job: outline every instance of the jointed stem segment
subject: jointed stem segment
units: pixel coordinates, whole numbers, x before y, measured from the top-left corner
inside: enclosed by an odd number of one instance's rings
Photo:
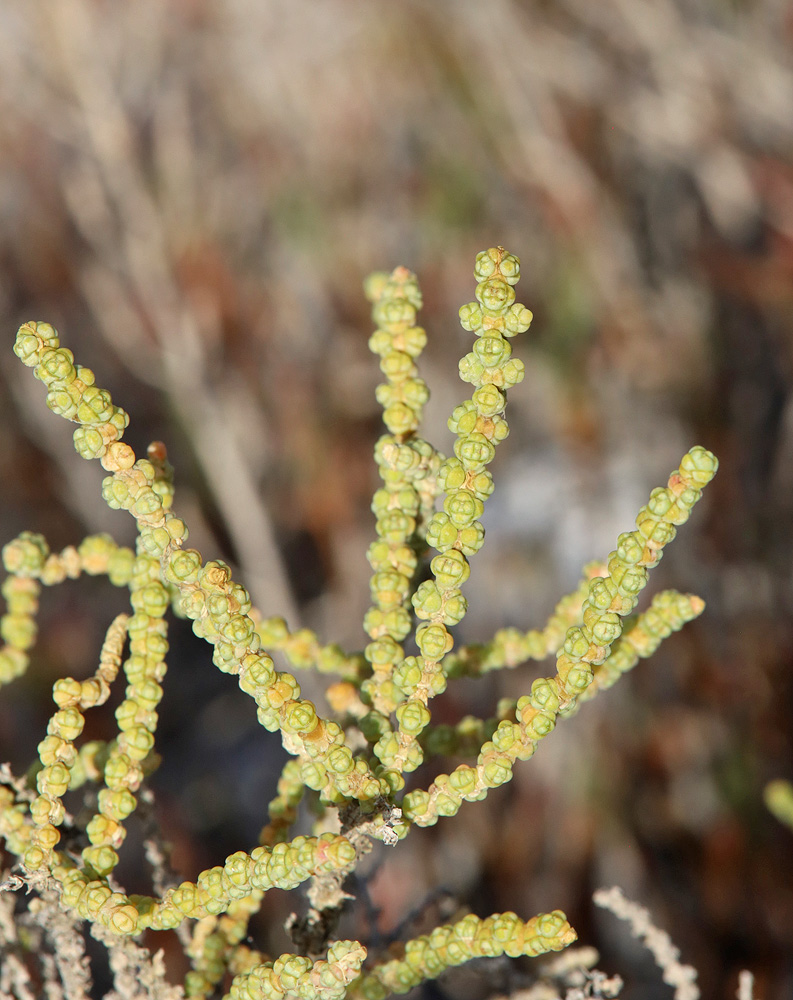
[[[697,446],[683,457],[680,469],[672,473],[666,488],[656,488],[636,518],[637,530],[620,535],[616,549],[609,556],[606,575],[592,579],[581,612],[581,624],[570,626],[557,656],[557,675],[535,680],[529,694],[518,700],[514,723],[505,719],[482,747],[475,767],[462,765],[449,775],[439,775],[427,791],[415,790],[406,795],[402,807],[406,818],[422,826],[434,824],[440,815],[455,815],[464,800],[476,801],[486,797],[488,790],[511,779],[514,762],[531,758],[540,740],[553,730],[559,717],[571,713],[578,697],[591,690],[596,668],[607,661],[612,646],[623,632],[622,618],[632,611],[647,580],[647,569],[660,562],[663,546],[673,539],[678,525],[683,524],[718,466],[713,454]],[[674,621],[687,619],[678,609],[670,608],[669,633],[674,629]],[[701,611],[701,602],[687,598],[692,612]],[[662,631],[663,618],[656,609],[657,631]]]
[[[420,656],[404,658],[392,672],[401,699],[395,710],[398,730],[385,729],[373,750],[385,765],[401,773],[412,771],[422,762],[423,754],[418,738],[430,721],[429,700],[446,689],[446,676],[442,663],[454,643],[449,629],[465,616],[467,605],[461,589],[470,572],[468,558],[481,547],[485,533],[479,520],[494,484],[486,467],[494,458],[496,445],[509,434],[504,416],[507,389],[523,380],[523,363],[511,358],[512,350],[508,339],[528,329],[532,313],[515,302],[514,286],[519,278],[519,261],[500,247],[476,256],[477,300],[460,309],[461,324],[477,336],[473,350],[460,363],[461,378],[476,387],[471,399],[455,408],[448,426],[457,436],[453,456],[443,461],[437,480],[445,496],[442,510],[433,515],[427,528],[426,540],[438,553],[429,564],[433,578],[420,584],[411,598],[416,617],[422,621],[415,634]]]

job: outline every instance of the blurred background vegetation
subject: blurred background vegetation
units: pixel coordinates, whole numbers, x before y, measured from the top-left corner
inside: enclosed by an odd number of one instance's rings
[[[3,542],[25,528],[44,532],[54,549],[101,529],[131,544],[133,521],[100,501],[101,472],[76,457],[67,425],[45,411],[41,388],[10,354],[16,327],[26,319],[46,319],[133,418],[127,437],[136,449],[162,438],[177,471],[177,507],[202,554],[231,561],[263,611],[306,624],[353,649],[364,645],[360,620],[368,602],[369,500],[377,479],[370,454],[381,427],[373,393],[380,372],[365,343],[372,326],[360,286],[368,270],[406,264],[422,280],[429,344],[421,368],[432,389],[424,435],[448,451],[447,414],[468,393],[457,377],[457,359],[470,348],[455,313],[473,294],[473,256],[500,243],[523,260],[519,298],[535,312],[534,328],[514,345],[528,376],[509,396],[511,434],[494,463],[497,489],[486,513],[488,544],[474,562],[461,641],[482,641],[499,625],[539,626],[586,561],[607,554],[653,486],[662,484],[688,446],[699,442],[719,454],[721,471],[651,582],[703,595],[706,614],[564,726],[506,788],[373,860],[347,931],[374,943],[423,930],[466,904],[479,913],[564,908],[578,931],[629,984],[623,996],[651,1000],[671,994],[610,916],[592,912],[591,890],[613,882],[650,907],[700,972],[706,997],[733,996],[737,968],[754,969],[763,1000],[793,996],[793,871],[790,835],[764,811],[761,788],[773,776],[791,777],[793,477],[793,9],[787,0],[488,0],[368,0],[135,0],[7,0],[0,8],[0,510]],[[211,666],[209,652],[178,622],[158,741],[165,761],[153,784],[176,870],[185,878],[254,842],[282,758],[277,738],[258,729],[252,703]],[[39,642],[30,674],[2,693],[0,756],[26,768],[46,723],[54,677],[93,671],[103,631],[124,600],[101,581],[83,581],[44,595]],[[527,690],[536,667],[454,687],[437,706],[445,722]],[[424,997],[481,998],[517,989],[526,970],[491,962],[425,988]],[[282,923],[295,901],[275,892],[256,934],[265,948],[284,949]],[[133,857],[122,874],[130,890],[146,889]],[[92,720],[90,736],[110,733],[110,717]]]

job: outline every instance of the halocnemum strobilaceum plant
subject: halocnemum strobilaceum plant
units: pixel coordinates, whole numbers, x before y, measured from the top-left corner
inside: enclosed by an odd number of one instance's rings
[[[52,686],[56,708],[38,747],[39,758],[25,777],[0,774],[0,827],[16,875],[37,892],[25,932],[8,948],[9,962],[31,976],[31,949],[54,956],[41,975],[69,982],[70,996],[91,990],[81,936],[84,920],[109,950],[116,981],[136,995],[246,998],[380,998],[399,993],[475,956],[534,955],[563,948],[576,938],[564,914],[468,916],[382,954],[371,954],[357,941],[332,939],[335,918],[347,899],[341,886],[375,838],[397,848],[414,826],[430,826],[510,780],[516,762],[527,760],[560,720],[613,681],[704,608],[699,598],[666,590],[639,616],[631,616],[648,576],[717,469],[716,458],[700,446],[686,453],[665,487],[656,488],[604,563],[586,566],[578,590],[562,598],[544,629],[502,629],[485,645],[455,648],[453,630],[467,612],[464,586],[484,537],[480,516],[494,485],[488,466],[507,432],[506,393],[524,378],[523,363],[512,357],[512,339],[528,329],[532,313],[514,300],[520,262],[499,246],[476,256],[476,300],[460,309],[461,324],[474,335],[472,350],[460,361],[460,376],[473,390],[448,419],[456,441],[448,458],[417,434],[428,390],[416,366],[427,336],[415,321],[422,300],[415,276],[402,267],[367,281],[376,328],[369,341],[386,379],[376,390],[387,429],[374,450],[382,484],[373,497],[377,536],[370,546],[371,604],[363,623],[369,641],[361,653],[347,653],[303,629],[292,633],[281,618],[263,618],[224,562],[204,560],[188,543],[188,525],[171,509],[175,493],[164,446],[156,442],[142,459],[121,439],[129,419],[45,323],[27,323],[19,330],[14,351],[45,385],[50,410],[78,424],[73,440],[81,457],[99,460],[105,472],[103,499],[134,516],[139,530],[135,552],[97,534],[54,554],[41,534],[26,531],[4,547],[6,614],[2,620],[1,682],[10,683],[27,668],[36,633],[34,619],[40,589],[88,573],[130,590],[130,611],[110,621],[95,672],[84,679],[62,678]],[[151,896],[126,894],[114,878],[126,825],[157,762],[155,735],[166,670],[168,616],[192,619],[194,632],[213,646],[213,663],[254,700],[261,726],[279,733],[289,754],[257,845],[244,844],[221,864]],[[554,654],[556,671],[527,683],[524,697],[499,705],[498,716],[433,726],[432,702],[455,677],[472,676]],[[294,952],[269,959],[246,942],[248,921],[269,888],[295,889],[306,884],[309,916],[291,924]],[[143,930],[179,928],[192,968],[183,987],[167,983],[161,961],[136,942]],[[110,741],[80,742],[87,712],[104,704],[121,671],[126,693],[115,713],[119,734]],[[294,667],[330,674],[327,697],[334,716],[323,719],[292,673],[276,670],[268,651],[280,648]],[[336,815],[336,832],[294,835],[298,803],[309,793],[325,811],[320,830]],[[453,756],[463,761],[426,787],[405,786],[422,760]],[[80,821],[67,815],[62,800],[68,789],[84,789],[95,810]],[[416,656],[404,651],[412,637]]]

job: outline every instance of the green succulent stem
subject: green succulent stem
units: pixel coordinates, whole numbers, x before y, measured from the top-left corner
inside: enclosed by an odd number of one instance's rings
[[[471,914],[454,923],[436,928],[431,934],[413,939],[405,943],[403,957],[384,962],[354,982],[349,996],[369,1000],[383,1000],[393,993],[404,994],[427,979],[435,979],[446,970],[475,958],[507,956],[537,956],[562,949],[573,943],[577,936],[560,910],[545,914],[540,914],[525,923],[513,912],[495,914],[483,920]]]
[[[577,699],[592,686],[596,668],[607,661],[611,648],[624,631],[622,619],[632,611],[647,580],[647,571],[660,561],[663,547],[674,538],[677,526],[684,523],[719,465],[713,454],[698,445],[686,454],[665,487],[656,488],[638,514],[635,531],[623,533],[607,561],[607,574],[592,580],[581,610],[581,625],[571,625],[557,653],[557,675],[534,680],[530,693],[518,700],[514,721],[504,720],[481,749],[475,766],[461,765],[452,773],[438,775],[428,790],[413,790],[405,796],[402,806],[405,819],[422,826],[433,825],[440,816],[456,815],[463,801],[478,801],[485,798],[490,788],[509,782],[515,762],[532,757],[540,741],[554,729],[559,718],[574,711]]]
[[[419,557],[425,546],[427,512],[432,508],[437,490],[437,474],[442,458],[430,444],[416,435],[429,391],[415,364],[426,343],[426,332],[414,322],[423,299],[415,276],[404,267],[398,267],[389,275],[375,273],[366,281],[365,293],[373,305],[372,316],[378,327],[369,339],[369,348],[381,357],[380,367],[387,381],[378,386],[377,394],[388,433],[380,438],[375,447],[375,459],[383,486],[375,492],[371,508],[376,518],[377,540],[370,546],[367,555],[372,568],[370,587],[373,602],[364,619],[364,627],[370,639],[364,652],[372,673],[361,685],[361,692],[375,712],[387,718],[403,697],[394,676],[396,668],[405,661],[403,641],[411,631],[410,599]]]
[[[103,482],[103,497],[111,508],[129,510],[138,524],[140,550],[158,560],[163,584],[175,588],[177,611],[193,621],[193,631],[214,646],[213,660],[218,669],[238,676],[240,687],[257,701],[259,720],[266,729],[280,730],[287,751],[305,757],[304,782],[335,802],[350,798],[369,801],[389,791],[389,785],[375,776],[362,758],[354,761],[339,724],[319,717],[312,702],[301,698],[299,682],[288,672],[275,672],[271,657],[261,648],[246,589],[232,580],[229,567],[216,560],[205,564],[197,550],[182,547],[187,539],[187,525],[169,510],[173,492],[167,489],[165,447],[159,443],[150,447],[148,459],[138,460],[132,448],[120,440],[130,418],[112,402],[109,392],[95,388],[93,372],[75,364],[71,351],[61,347],[57,333],[49,324],[27,323],[20,328],[14,350],[17,355],[48,388],[47,403],[53,411],[79,424],[74,434],[75,446],[83,458],[97,458],[110,475]]]
[[[456,408],[448,423],[455,436],[454,455],[443,462],[437,478],[445,497],[442,510],[433,515],[427,527],[427,541],[437,554],[430,563],[432,579],[421,584],[411,597],[414,611],[421,623],[415,635],[420,655],[404,661],[395,675],[403,700],[396,708],[397,731],[387,728],[373,749],[385,766],[402,773],[414,770],[424,759],[419,737],[430,721],[429,700],[445,690],[447,678],[441,663],[454,645],[450,628],[462,621],[468,606],[461,589],[470,574],[469,557],[481,547],[485,536],[480,519],[487,498],[493,490],[493,481],[487,469],[498,445],[509,433],[504,414],[507,389],[524,378],[523,363],[511,358],[510,338],[527,330],[533,317],[527,308],[515,303],[514,286],[520,278],[519,260],[501,247],[478,253],[475,267],[476,301],[460,308],[461,326],[476,335],[474,349],[460,361],[460,379],[474,385],[473,397]]]

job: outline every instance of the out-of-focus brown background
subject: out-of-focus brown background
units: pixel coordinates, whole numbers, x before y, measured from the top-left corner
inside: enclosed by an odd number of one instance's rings
[[[415,934],[465,904],[480,913],[564,908],[579,931],[628,982],[624,997],[651,1000],[672,994],[612,917],[593,912],[591,890],[614,882],[651,909],[699,971],[705,997],[732,997],[738,968],[756,971],[760,999],[785,1000],[793,994],[793,836],[766,813],[760,795],[768,778],[791,777],[791,555],[793,548],[793,7],[785,0],[516,0],[347,3],[342,0],[138,0],[133,4],[75,0],[9,0],[0,7],[0,516],[3,542],[25,528],[44,532],[55,549],[100,529],[132,542],[131,520],[100,501],[101,472],[75,456],[68,426],[45,410],[41,388],[10,354],[16,328],[24,319],[46,319],[132,417],[128,438],[137,451],[162,438],[177,469],[177,506],[203,555],[230,560],[266,614],[282,613],[353,649],[362,647],[373,520],[367,508],[376,478],[370,452],[381,427],[373,393],[380,372],[365,343],[372,328],[360,283],[369,270],[405,264],[421,277],[429,342],[421,369],[432,390],[424,434],[448,451],[447,415],[466,395],[455,362],[470,346],[455,313],[473,294],[473,254],[501,243],[523,260],[519,298],[536,313],[532,330],[514,344],[528,375],[509,396],[510,435],[493,464],[498,488],[486,511],[487,546],[474,562],[461,641],[482,641],[500,624],[540,625],[585,561],[607,554],[652,487],[663,483],[687,448],[699,442],[720,455],[720,474],[652,578],[651,590],[670,585],[700,593],[709,604],[703,617],[553,735],[508,787],[374,859],[347,930],[378,944],[400,929]],[[253,843],[281,760],[278,739],[258,729],[252,704],[211,665],[208,651],[178,622],[158,744],[165,761],[155,783],[162,819],[184,878]],[[43,732],[54,677],[92,671],[103,631],[124,600],[100,581],[85,581],[45,594],[34,665],[0,701],[1,755],[23,769]],[[537,667],[451,689],[437,709],[446,722],[527,690]],[[425,988],[424,997],[476,998],[517,988],[526,969],[496,962]],[[277,952],[288,945],[280,925],[295,901],[275,892],[256,939]],[[146,888],[132,861],[122,874],[131,890]],[[89,734],[108,735],[111,720],[96,719]]]

